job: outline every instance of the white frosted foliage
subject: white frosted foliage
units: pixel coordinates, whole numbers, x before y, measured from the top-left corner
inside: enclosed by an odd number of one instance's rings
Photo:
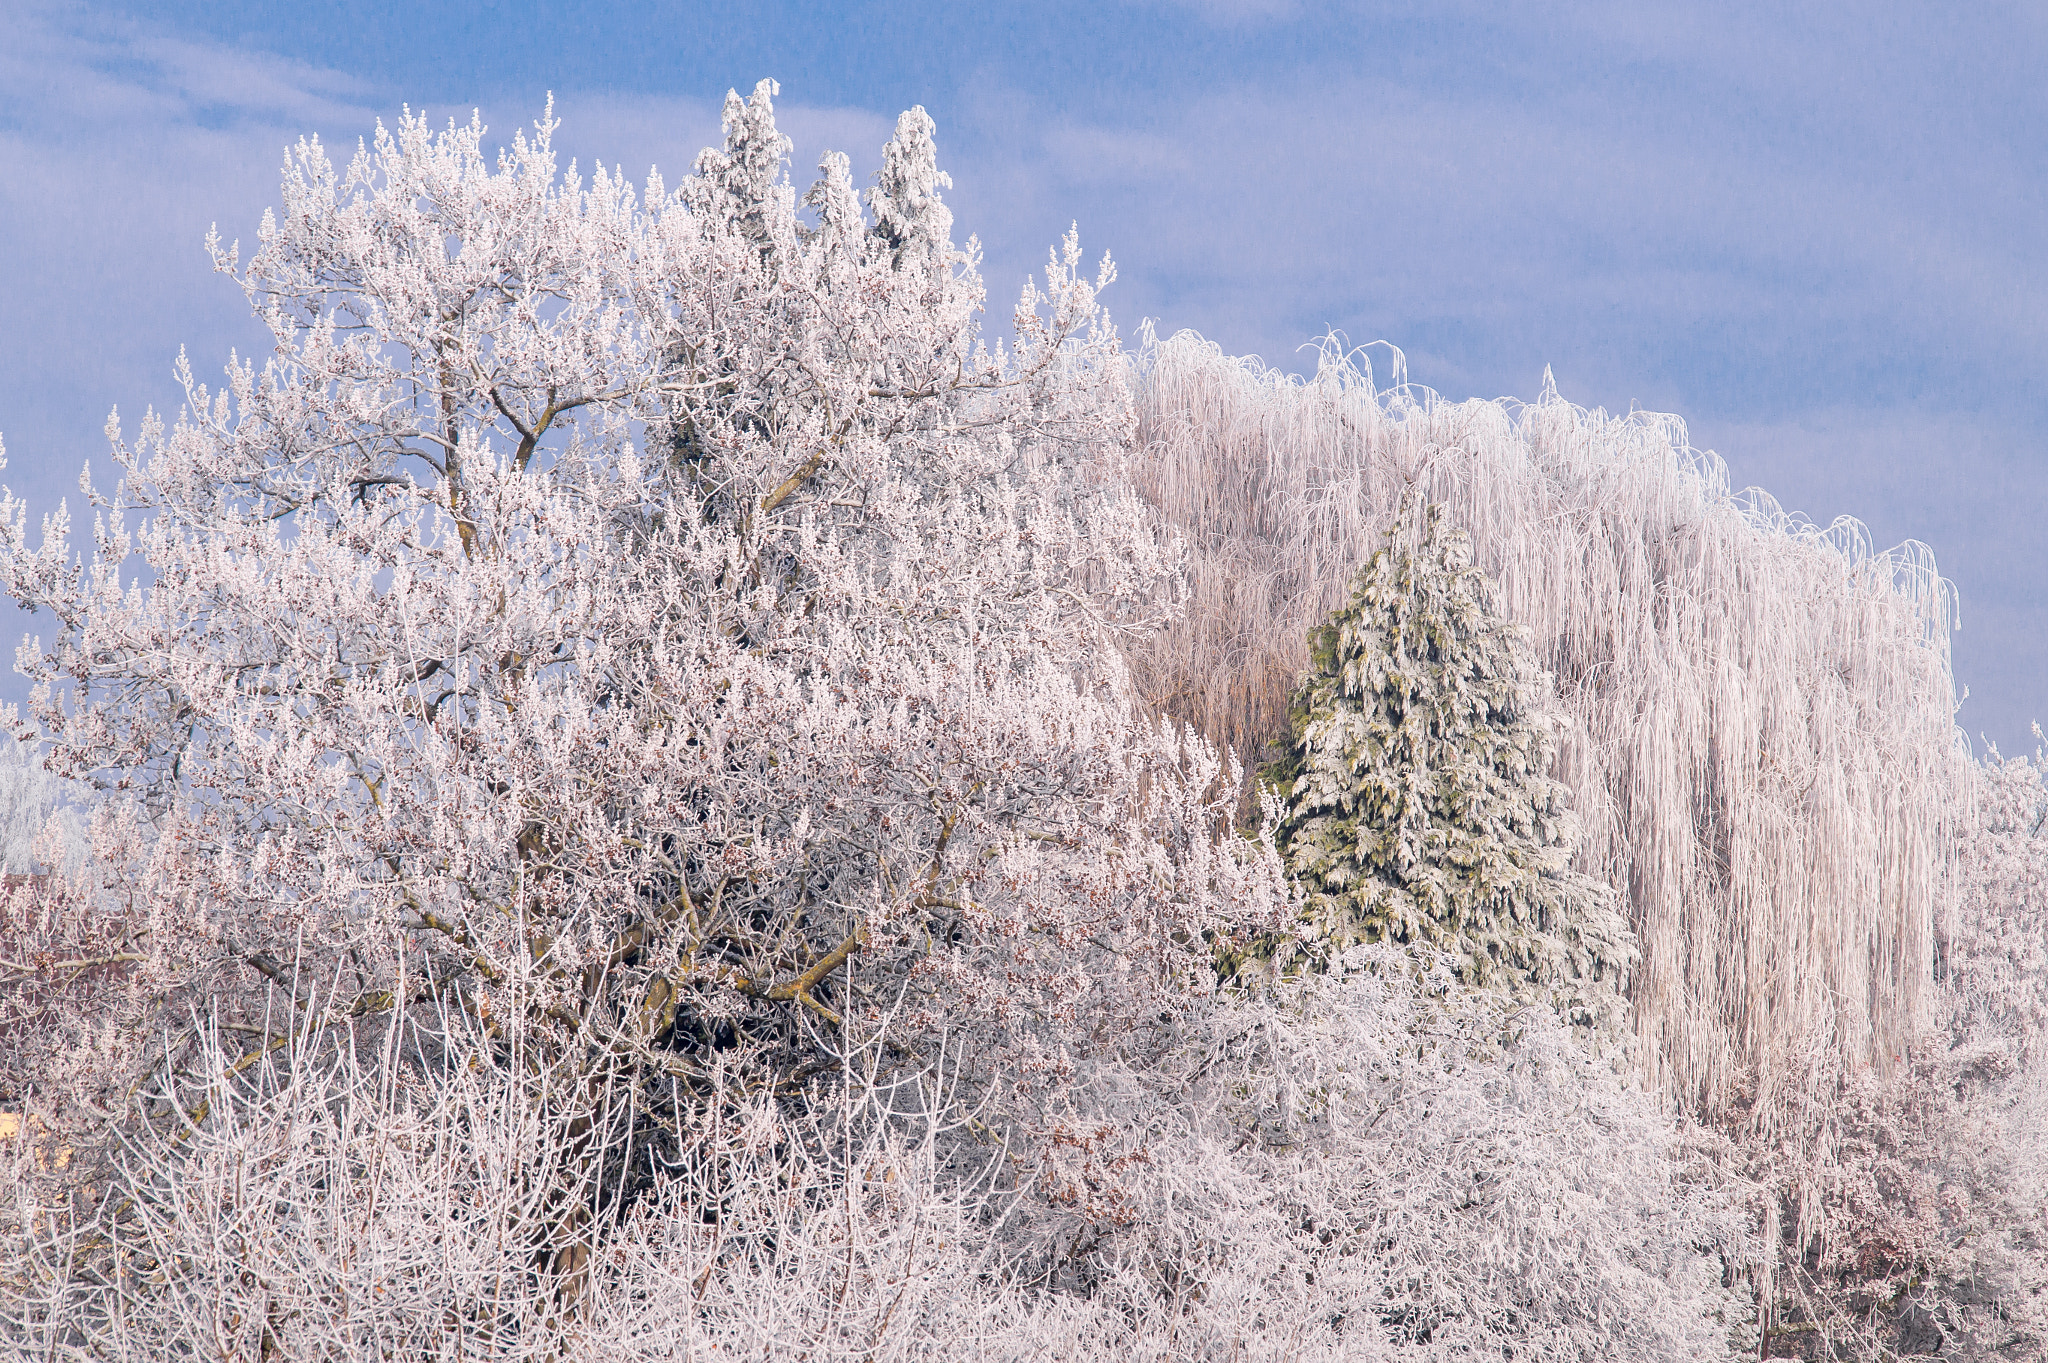
[[[685,1174],[715,1191],[736,1104],[832,1105],[858,1055],[949,1066],[955,1141],[992,1140],[1029,1166],[1062,1150],[1065,1085],[1214,983],[1207,943],[1277,922],[1287,897],[1271,846],[1218,835],[1234,776],[1210,744],[1141,713],[1112,639],[1154,626],[1178,579],[1175,553],[1118,476],[1133,424],[1121,350],[1070,234],[1011,314],[1009,344],[984,343],[973,253],[952,246],[928,120],[914,110],[885,149],[875,224],[861,221],[841,162],[827,157],[818,228],[805,230],[766,83],[726,102],[725,141],[677,188],[562,172],[546,119],[492,156],[482,126],[403,119],[337,166],[316,141],[297,145],[253,255],[214,244],[274,341],[262,362],[233,359],[218,390],[182,366],[184,409],[111,430],[114,483],[87,483],[91,522],[76,539],[61,515],[34,542],[19,498],[0,498],[0,583],[51,622],[22,658],[55,770],[99,785],[93,873],[12,919],[0,1082],[72,1156],[65,1168],[21,1164],[25,1197],[124,1187],[91,1212],[111,1218],[209,1186],[206,1161],[255,1139],[267,1112],[324,1111],[323,1074],[384,1072],[386,1112],[329,1132],[347,1169],[352,1129],[395,1140],[416,1111],[451,1113],[445,1057],[491,1071],[500,1104],[549,1124],[508,1205],[523,1286],[488,1325],[512,1352],[591,1313],[620,1220]],[[80,1292],[127,1253],[112,1223],[83,1233]],[[264,1314],[223,1321],[213,1350],[263,1355]],[[149,1282],[155,1310],[213,1293],[177,1275]],[[204,1217],[153,1223],[170,1244],[221,1229]],[[364,1337],[340,1332],[301,1355],[352,1356]],[[1114,1182],[1082,1200],[1105,1216],[1119,1205]],[[842,1112],[830,1140],[867,1138]]]

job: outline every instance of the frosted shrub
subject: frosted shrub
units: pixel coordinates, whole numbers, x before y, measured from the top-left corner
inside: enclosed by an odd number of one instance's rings
[[[1868,1073],[1848,1077],[1813,1110],[1807,1130],[1824,1129],[1827,1141],[1782,1142],[1766,1169],[1793,1207],[1805,1198],[1804,1214],[1784,1228],[1785,1270],[1772,1315],[1773,1336],[1796,1347],[1808,1333],[1839,1357],[1880,1358],[1923,1352],[1968,1359],[2048,1358],[2048,1097],[2041,1070],[2016,1071],[2010,1049],[1981,1039],[1938,1033],[1908,1058],[1908,1066],[1883,1082]]]
[[[1102,1084],[1103,1113],[1134,1112],[1151,1124],[1133,1218],[1085,1243],[1104,1294],[1178,1316],[1176,1357],[1635,1359],[1720,1357],[1754,1335],[1746,1292],[1721,1286],[1755,1261],[1744,1190],[1686,1151],[1657,1103],[1584,1046],[1548,1007],[1525,1008],[1458,982],[1445,958],[1386,945],[1350,947],[1326,973],[1216,1003],[1191,1022],[1156,1064]]]
[[[204,1023],[193,1058],[209,1077],[193,1108],[159,1133],[132,1132],[112,1176],[62,1213],[23,1199],[17,1213],[43,1228],[7,1258],[9,1331],[25,1356],[142,1359],[182,1356],[649,1359],[694,1356],[914,1359],[1713,1358],[1754,1335],[1722,1274],[1751,1251],[1732,1193],[1682,1150],[1655,1105],[1577,1043],[1547,1010],[1520,1013],[1404,951],[1353,947],[1330,973],[1269,992],[1210,998],[1124,1060],[1079,1071],[1064,1095],[1075,1141],[1125,1156],[1122,1216],[1047,1191],[1045,1157],[1026,1160],[962,1103],[964,1061],[948,1050],[915,1070],[889,1060],[886,1043],[843,1054],[840,1069],[782,1097],[732,1090],[694,1131],[691,1150],[658,1158],[653,1193],[616,1213],[571,1314],[535,1266],[564,1148],[573,1146],[585,1104],[522,1061],[521,1024],[508,1028],[508,1064],[474,1063],[491,1050],[476,1021],[448,1008],[326,1032],[237,1068],[238,1042]],[[660,1133],[620,1126],[606,1134],[601,1160]]]
[[[208,1026],[197,1054],[215,1078],[191,1124],[134,1139],[104,1196],[117,1206],[48,1229],[29,1254],[10,1261],[12,1337],[27,1356],[325,1358],[658,1358],[717,1349],[742,1358],[807,1347],[813,1357],[908,1356],[979,1334],[1025,1344],[1037,1327],[1032,1303],[977,1284],[992,1262],[978,1216],[993,1200],[962,1179],[949,1199],[932,1169],[936,1127],[874,1121],[877,1107],[917,1091],[916,1082],[836,1084],[830,1100],[737,1096],[703,1129],[691,1159],[662,1169],[659,1195],[622,1218],[592,1265],[580,1311],[570,1318],[532,1262],[557,1189],[548,1176],[574,1134],[579,1107],[523,1069],[471,1063],[483,1039],[459,1013],[446,1012],[275,1052],[228,1078],[238,1046]]]

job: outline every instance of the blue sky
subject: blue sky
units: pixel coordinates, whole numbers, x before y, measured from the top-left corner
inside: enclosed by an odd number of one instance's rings
[[[288,141],[307,131],[346,147],[404,104],[462,116],[473,106],[505,137],[556,93],[562,145],[582,157],[678,175],[715,131],[723,91],[773,75],[800,182],[828,145],[868,172],[898,110],[920,102],[935,116],[960,230],[981,234],[991,295],[1004,302],[1070,221],[1122,271],[1108,302],[1127,331],[1145,316],[1292,367],[1300,344],[1330,329],[1403,347],[1415,378],[1453,397],[1535,393],[1546,364],[1574,402],[1673,411],[1747,483],[1820,521],[1856,514],[1880,544],[1924,539],[1961,592],[1964,628],[1954,642],[1965,729],[2026,752],[2030,720],[2048,715],[2048,278],[2044,278],[2048,9],[2015,5],[1301,4],[1286,0],[1015,5],[909,3],[820,5],[158,3],[78,5],[24,0],[0,56],[0,423],[11,485],[48,507],[71,489],[115,404],[131,427],[146,405],[175,406],[169,367],[181,343],[209,375],[233,346],[261,345],[237,288],[211,273],[200,244],[208,225],[252,237]]]

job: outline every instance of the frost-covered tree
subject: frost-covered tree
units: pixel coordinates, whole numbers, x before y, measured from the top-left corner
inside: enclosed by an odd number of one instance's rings
[[[2029,1356],[2048,1336],[2038,1327],[2042,1073],[2015,1068],[2026,1017],[2041,1015],[2038,780],[2023,764],[1974,765],[1957,742],[1947,648],[1954,596],[1922,544],[1878,552],[1853,520],[1817,527],[1756,490],[1734,491],[1718,458],[1690,447],[1677,417],[1588,411],[1562,401],[1548,381],[1537,401],[1450,401],[1406,381],[1398,359],[1388,386],[1333,346],[1309,378],[1278,373],[1186,334],[1148,344],[1141,358],[1139,485],[1190,544],[1190,611],[1129,650],[1141,690],[1157,705],[1246,750],[1285,740],[1289,694],[1308,663],[1311,629],[1348,601],[1357,569],[1410,498],[1443,502],[1492,582],[1499,614],[1525,628],[1566,717],[1552,775],[1570,786],[1581,829],[1574,865],[1620,891],[1640,950],[1627,1005],[1643,1075],[1704,1127],[1723,1175],[1752,1182],[1776,1252],[1751,1266],[1770,1349],[1873,1359],[1922,1348],[1943,1332],[1956,1356]]]
[[[34,544],[16,498],[0,509],[0,583],[50,623],[24,659],[56,770],[100,786],[92,879],[39,909],[9,997],[5,1074],[96,1187],[128,1186],[74,1247],[88,1277],[150,1252],[135,1208],[177,1193],[178,1160],[160,1149],[140,1185],[107,1160],[156,1134],[197,1152],[190,1128],[225,1119],[224,1075],[259,1109],[359,1045],[393,1046],[424,1080],[451,1048],[502,1075],[499,1096],[554,1134],[528,1151],[516,1217],[466,1228],[525,1246],[526,1270],[565,1320],[586,1309],[599,1247],[642,1198],[686,1174],[705,1198],[750,1101],[821,1102],[849,1143],[866,1093],[901,1106],[937,1066],[972,1123],[948,1128],[1008,1180],[1061,1150],[1063,1084],[1103,1048],[1136,1043],[1211,976],[1204,940],[1277,915],[1282,884],[1269,850],[1216,838],[1214,750],[1140,715],[1112,640],[1153,620],[1174,590],[1173,554],[1119,476],[1132,420],[1119,346],[1070,236],[1011,316],[1012,343],[985,343],[974,245],[954,246],[923,112],[904,116],[864,219],[835,157],[799,217],[767,84],[726,104],[725,142],[678,188],[560,172],[545,120],[493,159],[476,121],[437,132],[410,116],[338,166],[315,141],[297,145],[253,257],[214,245],[274,340],[263,362],[235,359],[218,391],[181,369],[187,406],[114,441],[115,484],[93,483],[83,548],[60,513]],[[260,1312],[208,1347],[263,1353]],[[884,1058],[879,1090],[848,1078],[861,1056]],[[465,1315],[479,1341],[516,1320]],[[1084,1190],[1113,1210],[1113,1180]]]
[[[1611,890],[1570,868],[1573,829],[1567,789],[1550,775],[1557,719],[1546,703],[1548,688],[1520,629],[1495,614],[1486,577],[1472,563],[1468,540],[1433,503],[1398,526],[1357,575],[1349,602],[1312,636],[1309,673],[1295,697],[1292,744],[1269,772],[1285,812],[1279,835],[1290,866],[1310,889],[1310,942],[1330,953],[1362,940],[1427,943],[1449,951],[1466,983],[1532,993],[1562,1005],[1579,1021],[1613,1013],[1635,949]]]

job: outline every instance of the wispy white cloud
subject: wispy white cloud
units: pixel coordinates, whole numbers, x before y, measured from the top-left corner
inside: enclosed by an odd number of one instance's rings
[[[0,307],[0,415],[10,451],[9,482],[37,493],[68,487],[81,457],[97,452],[99,424],[117,401],[131,418],[143,403],[171,398],[167,377],[178,343],[191,340],[200,354],[249,338],[245,306],[233,286],[214,279],[201,247],[205,232],[216,219],[229,234],[254,223],[272,193],[284,146],[306,131],[368,129],[370,91],[350,77],[298,63],[198,44],[130,23],[103,19],[77,5],[32,4],[17,13],[0,54],[0,86],[10,93],[0,131],[0,249],[17,267]]]
[[[1126,259],[1143,254],[1147,309],[1207,324],[1244,325],[1238,344],[1260,344],[1364,317],[1450,321],[1493,329],[1503,345],[1536,344],[1536,329],[1563,343],[1595,317],[1617,328],[1681,320],[1693,328],[1760,322],[1796,309],[1798,328],[1876,324],[1886,311],[1937,319],[2007,346],[2042,347],[2045,288],[2010,240],[1973,231],[1971,220],[1925,216],[1885,183],[1612,120],[1474,99],[1449,99],[1378,81],[1356,81],[1309,90],[1216,92],[1154,114],[1143,131],[1050,119],[1035,143],[1004,148],[1031,169],[997,187],[987,212],[1006,219],[1045,203],[1110,226]]]
[[[129,127],[144,119],[220,129],[238,126],[316,126],[358,113],[373,89],[359,77],[282,57],[191,41],[168,31],[101,14],[81,4],[26,0],[13,16],[7,44],[0,46],[0,81],[10,93],[6,123],[71,138],[98,128]]]

